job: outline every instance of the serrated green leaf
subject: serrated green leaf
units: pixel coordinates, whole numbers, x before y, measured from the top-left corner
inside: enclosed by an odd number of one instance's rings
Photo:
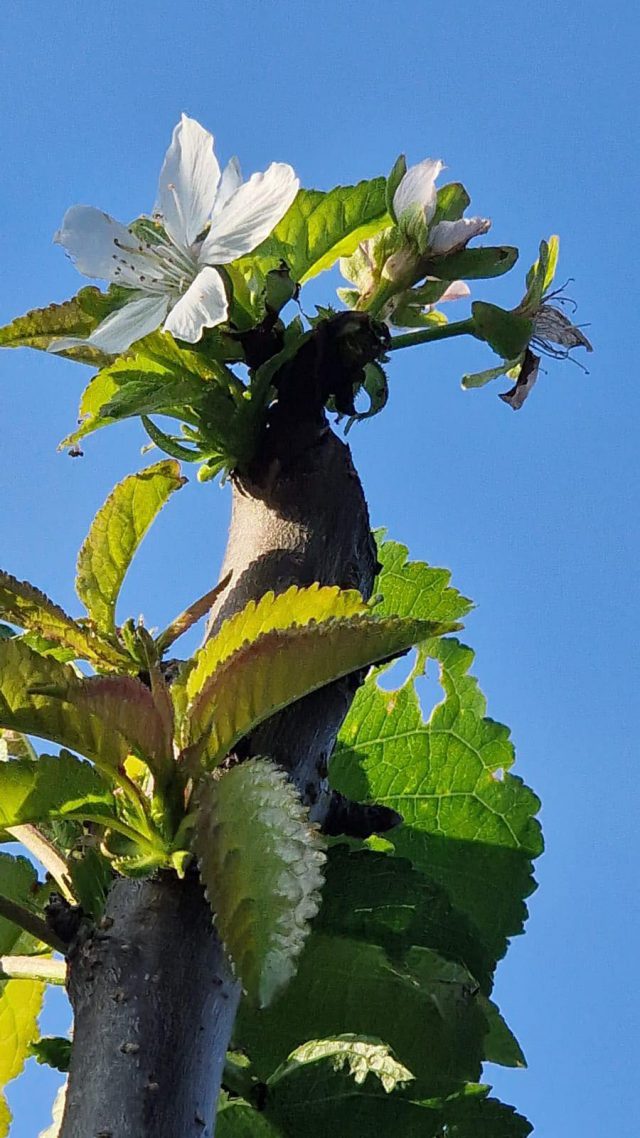
[[[309,922],[319,907],[325,857],[317,828],[309,824],[307,812],[287,774],[265,759],[255,759],[240,764],[219,778],[207,777],[200,782],[193,846],[220,936],[236,966],[245,991],[259,1007],[267,1007],[295,973],[297,959],[308,934]]]
[[[503,309],[498,306],[481,301],[475,301],[472,305],[472,316],[476,335],[487,342],[495,352],[505,360],[513,360],[525,350],[533,332],[533,321],[527,317]]]
[[[371,677],[359,691],[341,731],[330,769],[331,785],[353,800],[381,803],[399,812],[405,821],[386,835],[398,854],[405,856],[445,888],[454,907],[472,919],[485,950],[496,960],[504,954],[508,937],[520,932],[526,916],[524,898],[534,889],[530,861],[542,851],[541,831],[535,818],[540,802],[519,778],[508,773],[514,759],[507,728],[485,717],[486,704],[475,679],[467,674],[474,654],[455,640],[443,640],[428,646],[428,654],[439,660],[445,697],[434,709],[428,722],[424,722],[416,690],[410,681],[395,692],[383,691]]]
[[[186,691],[189,701],[193,700],[216,669],[242,647],[268,632],[338,619],[343,619],[369,611],[359,592],[352,590],[342,590],[337,586],[321,586],[316,583],[306,588],[292,586],[276,596],[270,591],[257,601],[251,601],[238,613],[224,622],[217,634],[195,653],[192,664],[187,673]]]
[[[27,582],[21,582],[7,573],[0,571],[0,613],[15,624],[32,631],[44,639],[72,650],[73,657],[87,660],[94,664],[110,667],[117,667],[128,664],[127,657],[105,639],[90,629],[78,624],[36,587]],[[37,642],[31,645],[37,648]]]
[[[16,759],[0,765],[0,826],[6,827],[40,822],[44,820],[104,816],[106,824],[115,813],[112,790],[94,767],[63,750],[59,757],[42,754],[37,761]]]
[[[43,1000],[45,985],[39,981],[17,979],[0,982],[0,1138],[5,1138],[9,1131],[8,1127],[11,1119],[2,1091],[7,1083],[19,1075],[29,1054],[29,1046],[38,1033],[37,1022]]]
[[[104,294],[94,286],[86,286],[73,298],[60,304],[52,304],[45,308],[33,310],[0,329],[0,347],[29,347],[46,351],[54,340],[73,336],[87,337],[101,321],[125,303],[128,298],[123,289],[111,288]],[[59,354],[77,361],[99,366],[109,361],[111,357],[90,345],[83,345],[65,350]]]
[[[71,1039],[55,1036],[43,1036],[30,1044],[29,1054],[34,1056],[40,1065],[46,1065],[62,1072],[68,1072],[71,1058]]]
[[[382,615],[391,615],[424,620],[451,621],[463,618],[473,607],[473,603],[450,584],[451,574],[448,570],[433,567],[424,562],[409,562],[407,546],[385,539],[385,530],[378,530],[373,534],[376,538],[378,561],[380,566],[373,590],[374,596],[382,595],[374,611]]]
[[[243,1000],[234,1031],[235,1044],[248,1052],[257,1078],[267,1079],[277,1064],[282,1063],[293,1050],[311,1038],[319,1039],[349,1033],[381,1039],[391,1048],[398,1061],[416,1077],[416,1088],[434,1094],[449,1093],[466,1080],[476,1081],[480,1072],[485,1019],[474,997],[474,983],[459,965],[458,970],[464,981],[452,977],[450,964],[426,949],[412,948],[403,964],[391,963],[380,946],[314,930],[301,956],[298,971],[281,998],[267,1010],[254,1011]]]
[[[407,859],[372,850],[349,851],[345,845],[337,845],[329,850],[323,904],[315,925],[317,931],[378,945],[384,949],[390,961],[402,963],[412,946],[428,948],[444,959],[463,964],[485,992],[489,992],[492,984],[493,960],[480,943],[470,920],[453,908],[443,887],[415,868]]]
[[[379,1081],[384,1091],[388,1093],[413,1081],[414,1075],[394,1057],[389,1047],[378,1039],[350,1034],[344,1034],[331,1038],[312,1040],[295,1049],[267,1081],[271,1092],[284,1080],[298,1074],[301,1067],[321,1062],[333,1071],[345,1071],[357,1086],[362,1085],[370,1074]]]
[[[518,259],[518,248],[503,246],[465,249],[429,261],[425,267],[426,275],[448,280],[488,279],[500,276],[509,271]]]
[[[336,679],[388,657],[403,653],[413,644],[439,631],[442,627],[423,622],[377,617],[365,614],[350,618],[268,632],[238,650],[208,678],[189,709],[185,720],[189,760],[200,760],[206,766],[214,765],[224,757],[237,741],[277,711]]]
[[[50,696],[29,693],[35,687],[49,686],[54,689],[71,691],[79,682],[76,672],[69,666],[39,655],[18,639],[0,642],[0,726],[53,741],[91,758],[100,766],[110,768],[118,767],[124,760],[128,751],[127,740],[108,724],[86,710]]]
[[[287,213],[264,243],[249,256],[236,263],[245,276],[250,275],[255,265],[264,270],[276,267],[281,260],[285,261],[294,280],[303,283],[319,273],[332,267],[340,258],[349,256],[361,241],[373,235],[392,223],[386,205],[386,179],[381,177],[352,186],[338,186],[328,192],[302,189]]]
[[[489,1029],[484,1041],[484,1060],[504,1066],[516,1068],[526,1068],[527,1064],[522,1050],[516,1038],[502,1016],[496,1004],[486,998],[481,998],[483,1010],[488,1024]]]
[[[115,631],[115,607],[122,583],[129,565],[140,543],[154,519],[171,494],[185,483],[177,463],[167,459],[126,478],[116,486],[96,515],[78,557],[76,589],[90,617],[100,631],[112,635]]]

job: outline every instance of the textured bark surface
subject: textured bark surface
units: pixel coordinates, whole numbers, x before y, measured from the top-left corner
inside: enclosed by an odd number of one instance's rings
[[[181,881],[168,873],[154,880],[119,879],[110,892],[103,927],[79,939],[71,955],[69,993],[74,1011],[74,1047],[61,1138],[211,1138],[224,1059],[237,1008],[240,991],[212,925],[210,910],[199,883],[191,877]]]
[[[208,633],[216,632],[222,621],[268,591],[281,592],[294,584],[302,586],[318,583],[358,589],[366,599],[370,598],[376,571],[376,554],[365,497],[348,448],[325,424],[309,424],[305,431],[298,426],[294,450],[286,422],[273,428],[262,460],[250,477],[234,482],[232,518],[222,574],[232,571],[231,583],[213,608]],[[289,771],[316,821],[324,821],[331,800],[326,781],[327,765],[338,732],[353,699],[359,677],[348,676],[308,696],[262,725],[239,749],[241,756],[267,754]]]
[[[60,1138],[206,1138],[213,1133],[216,1100],[239,993],[212,927],[210,911],[195,883],[167,877],[152,881],[118,881],[109,896],[107,917],[114,925],[94,933],[77,948],[70,962],[69,990],[75,1013],[75,1036],[67,1106]],[[233,578],[212,612],[208,631],[263,593],[316,582],[358,589],[368,599],[376,573],[376,554],[364,495],[348,449],[318,416],[304,424],[273,423],[250,476],[234,481],[231,525],[222,576],[232,569]],[[268,754],[287,769],[319,822],[325,819],[331,798],[326,781],[327,762],[360,678],[351,676],[326,687],[273,717],[238,748],[239,755]]]

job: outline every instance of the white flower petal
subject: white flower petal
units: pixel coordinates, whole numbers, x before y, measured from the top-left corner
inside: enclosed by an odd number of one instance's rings
[[[469,286],[463,280],[458,280],[450,283],[445,291],[439,299],[438,303],[467,298],[471,293]]]
[[[171,143],[165,157],[160,176],[155,210],[161,214],[168,233],[181,247],[190,246],[202,231],[210,217],[220,179],[220,170],[213,148],[213,136],[196,121],[183,114],[180,122],[174,129]]]
[[[490,219],[476,217],[472,218],[464,218],[454,221],[442,221],[437,224],[429,235],[429,251],[434,254],[442,255],[463,248],[474,237],[487,232],[491,225]]]
[[[118,354],[126,350],[131,344],[156,330],[162,323],[167,311],[169,301],[167,296],[157,296],[134,299],[107,317],[96,328],[88,338],[67,338],[54,341],[49,347],[49,351],[61,351],[72,347],[89,344],[108,354]]]
[[[54,236],[54,242],[62,245],[74,261],[78,270],[86,276],[128,284],[131,273],[148,272],[148,262],[138,256],[137,247],[139,243],[128,228],[94,206],[75,205],[66,212],[61,226]]]
[[[431,220],[435,212],[437,192],[434,182],[444,167],[442,160],[426,159],[407,170],[395,192],[393,202],[397,219],[409,208],[417,204],[423,207],[427,223]]]
[[[164,330],[170,332],[176,337],[191,343],[198,342],[204,328],[212,327],[224,321],[228,313],[228,304],[223,280],[217,270],[211,267],[204,267],[186,292],[171,310],[164,324]]]
[[[199,258],[201,264],[223,264],[252,251],[268,236],[287,211],[298,191],[299,181],[290,165],[281,163],[272,163],[264,173],[256,173],[235,191],[216,217],[200,251]]]
[[[220,212],[229,199],[242,183],[242,175],[238,157],[232,157],[223,171],[221,177],[216,196],[212,214],[212,224],[215,224],[215,218]]]

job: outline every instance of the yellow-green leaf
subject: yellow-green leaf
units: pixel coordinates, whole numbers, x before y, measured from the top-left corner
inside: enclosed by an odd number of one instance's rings
[[[124,761],[129,748],[126,739],[107,722],[83,708],[74,706],[65,700],[31,692],[33,688],[47,686],[53,690],[70,691],[80,683],[75,670],[49,657],[42,657],[17,639],[0,641],[0,727],[51,740],[93,759],[98,766],[114,768]]]
[[[60,304],[52,304],[45,308],[35,309],[0,329],[0,347],[29,347],[46,351],[54,340],[64,337],[87,337],[100,322],[124,303],[127,298],[126,292],[111,289],[105,294],[92,285],[80,290],[75,297]],[[59,354],[80,362],[100,366],[112,358],[91,345],[82,345],[65,350]]]
[[[1,1090],[20,1073],[28,1054],[29,1046],[38,1034],[37,1020],[41,1009],[45,985],[39,981],[17,979],[0,982],[0,1138],[4,1138],[8,1135],[11,1116]]]
[[[349,617],[370,611],[357,590],[342,590],[337,586],[321,586],[316,583],[306,588],[293,586],[276,596],[270,591],[257,601],[250,601],[243,610],[224,622],[218,634],[209,640],[194,656],[193,665],[186,678],[186,690],[189,701],[193,700],[213,672],[238,649],[268,632]]]
[[[122,583],[129,565],[140,543],[157,514],[173,492],[181,487],[186,481],[181,475],[178,463],[174,460],[165,460],[126,478],[117,485],[97,514],[79,553],[76,583],[77,592],[86,607],[90,617],[100,631],[111,634],[115,631],[115,607]]]
[[[261,635],[235,652],[209,676],[187,712],[185,722],[189,756],[211,766],[219,762],[238,740],[277,711],[336,679],[388,657],[405,652],[413,643],[450,630],[452,625],[435,625],[428,622],[391,618],[380,619],[366,613],[343,619],[275,630]]]
[[[73,650],[77,658],[85,659],[99,666],[116,667],[128,665],[128,658],[107,640],[92,630],[77,623],[43,593],[30,583],[19,581],[8,573],[0,571],[0,615],[20,627],[31,630],[46,639]]]

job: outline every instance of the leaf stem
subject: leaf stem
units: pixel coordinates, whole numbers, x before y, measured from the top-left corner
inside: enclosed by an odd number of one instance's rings
[[[386,351],[391,351],[414,346],[424,343],[435,341],[462,335],[474,335],[474,322],[471,317],[465,320],[429,328],[421,329],[392,337],[390,346]]]
[[[57,952],[66,953],[67,947],[63,941],[53,932],[42,918],[29,909],[11,899],[0,895],[0,916],[15,924],[33,936],[38,940],[47,944]]]
[[[59,985],[64,985],[66,981],[67,961],[54,959],[49,957],[37,957],[22,955],[5,955],[0,957],[0,979],[19,979],[40,980]]]
[[[67,864],[56,848],[42,833],[37,827],[31,824],[26,824],[6,828],[9,833],[25,846],[42,865],[54,879],[66,900],[73,904],[77,903],[77,899],[73,891],[72,883]]]

